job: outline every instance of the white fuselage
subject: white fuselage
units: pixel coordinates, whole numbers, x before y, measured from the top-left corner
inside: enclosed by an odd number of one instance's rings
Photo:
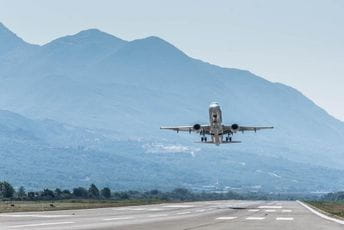
[[[211,137],[213,142],[218,145],[223,142],[223,135],[222,116],[222,112],[219,104],[217,103],[211,103],[209,107],[210,131]]]

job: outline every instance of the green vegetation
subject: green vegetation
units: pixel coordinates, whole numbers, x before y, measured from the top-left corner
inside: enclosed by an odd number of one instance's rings
[[[218,193],[196,193],[184,188],[177,188],[168,192],[164,192],[156,189],[149,191],[141,192],[143,191],[122,191],[114,192],[109,188],[107,187],[100,189],[94,184],[91,184],[89,188],[79,187],[74,188],[71,190],[66,189],[64,190],[57,188],[53,190],[46,188],[41,191],[34,191],[26,192],[25,188],[21,186],[16,192],[9,182],[0,182],[0,198],[4,201],[50,201],[73,200],[84,200],[107,201],[139,200],[148,201],[154,200],[155,201],[187,201],[208,200],[231,199],[244,199],[253,198],[256,196],[250,195],[244,196],[234,192]],[[259,198],[264,198],[266,197],[259,196]]]
[[[329,193],[327,194],[322,197],[318,200],[314,201],[307,201],[309,204],[313,206],[330,214],[344,218],[344,192],[342,191],[343,192]]]
[[[11,184],[7,182],[0,182],[0,212],[36,211],[79,209],[111,207],[152,204],[167,202],[201,201],[210,200],[227,200],[231,199],[242,200],[293,200],[300,197],[289,195],[253,193],[243,193],[241,194],[229,191],[227,192],[193,192],[184,188],[177,188],[171,191],[161,191],[156,189],[148,191],[112,191],[107,187],[99,189],[95,184],[91,184],[89,188],[79,187],[73,188],[72,190],[56,188],[54,190],[47,188],[40,191],[28,191],[22,186],[15,190]]]
[[[342,201],[308,201],[308,203],[317,208],[326,212],[330,214],[344,218],[344,200]]]
[[[62,210],[71,209],[81,209],[96,208],[113,207],[135,205],[139,205],[154,204],[166,202],[177,202],[186,201],[209,200],[232,199],[244,199],[246,198],[234,192],[222,193],[195,193],[183,188],[178,188],[168,192],[164,192],[157,190],[153,190],[144,192],[136,191],[129,191],[113,192],[107,187],[100,189],[92,183],[88,189],[81,187],[77,187],[71,190],[63,190],[59,188],[52,190],[47,188],[40,191],[34,191],[26,192],[25,188],[21,186],[16,192],[11,183],[5,182],[0,182],[0,198],[3,202],[0,202],[0,212],[37,211]]]
[[[7,198],[12,198],[15,192],[15,191],[11,184],[5,181],[4,182],[0,182],[0,197]]]

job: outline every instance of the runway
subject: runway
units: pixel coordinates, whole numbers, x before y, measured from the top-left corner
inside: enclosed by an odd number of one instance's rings
[[[12,229],[39,230],[68,230],[66,229],[87,230],[93,229],[102,230],[132,230],[153,230],[157,229],[162,230],[189,230],[193,229],[206,230],[224,230],[233,229],[238,230],[242,229],[249,230],[253,229],[258,230],[282,229],[287,230],[307,229],[318,230],[322,229],[331,230],[344,230],[344,222],[335,222],[321,217],[313,213],[309,209],[294,201],[212,201],[210,202],[168,203],[166,204],[99,209],[77,210],[25,213],[12,213],[0,214],[0,230]]]

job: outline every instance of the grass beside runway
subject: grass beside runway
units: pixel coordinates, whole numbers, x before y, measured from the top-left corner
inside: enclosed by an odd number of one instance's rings
[[[344,218],[344,201],[308,201],[307,203],[317,208],[333,215],[338,216]]]
[[[167,201],[159,200],[119,200],[121,201],[114,200],[61,200],[59,201],[50,202],[48,201],[0,201],[0,213],[19,212],[49,211],[63,210],[84,209],[100,208],[130,206],[137,205],[159,204]]]

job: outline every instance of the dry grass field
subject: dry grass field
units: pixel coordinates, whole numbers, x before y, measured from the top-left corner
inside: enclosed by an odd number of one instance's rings
[[[0,213],[17,212],[42,211],[66,210],[81,209],[101,208],[112,207],[128,206],[137,205],[142,205],[162,203],[162,201],[156,200],[123,200],[119,201],[103,200],[64,200],[62,201],[56,201],[52,202],[46,201],[0,201]]]
[[[333,215],[338,216],[344,218],[344,201],[333,202],[331,201],[310,201],[308,203],[317,208]]]

